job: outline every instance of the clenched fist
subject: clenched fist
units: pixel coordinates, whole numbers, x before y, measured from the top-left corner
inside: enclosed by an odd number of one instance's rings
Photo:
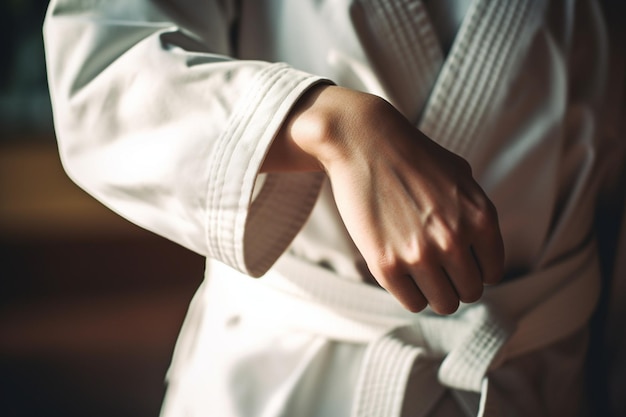
[[[473,302],[481,297],[484,284],[498,283],[503,273],[504,251],[495,208],[473,177],[470,166],[465,160],[436,144],[417,129],[389,103],[373,95],[329,85],[320,85],[313,88],[299,100],[275,141],[264,164],[265,171],[279,171],[324,169],[329,177],[338,209],[348,231],[376,280],[409,310],[415,312],[422,310],[428,303],[436,313],[449,314],[455,312],[460,302]]]

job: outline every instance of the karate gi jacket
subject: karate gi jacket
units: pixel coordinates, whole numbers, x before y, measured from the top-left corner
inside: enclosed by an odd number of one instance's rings
[[[622,157],[610,131],[609,48],[601,9],[595,1],[472,1],[469,5],[456,2],[447,19],[459,28],[448,46],[432,12],[420,0],[256,1],[52,0],[45,22],[44,33],[51,95],[61,158],[67,173],[88,192],[127,219],[207,257],[207,277],[194,298],[175,353],[163,415],[223,416],[572,415],[578,408],[587,323],[599,297],[600,279],[592,224],[597,195],[611,166]],[[368,271],[339,219],[324,173],[258,174],[264,157],[291,107],[306,90],[323,81],[382,95],[433,140],[470,161],[474,175],[497,207],[506,251],[506,273],[502,284],[488,288],[480,302],[461,306],[456,314],[442,318],[428,310],[418,314],[407,313],[386,291],[367,283]]]

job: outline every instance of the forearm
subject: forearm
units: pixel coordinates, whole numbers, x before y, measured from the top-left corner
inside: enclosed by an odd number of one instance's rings
[[[349,132],[358,130],[359,119],[372,112],[378,106],[387,105],[382,99],[373,95],[344,88],[328,83],[320,83],[307,90],[294,105],[277,134],[262,165],[262,172],[300,172],[326,170],[332,162],[353,154],[367,142],[367,138],[357,139]]]
[[[323,170],[315,149],[316,145],[321,146],[322,141],[329,140],[328,135],[323,132],[324,126],[328,125],[332,114],[332,109],[328,97],[332,93],[328,91],[332,86],[328,84],[320,84],[311,88],[303,94],[291,110],[287,118],[275,138],[262,165],[262,172],[294,172],[317,171]]]
[[[66,172],[86,191],[121,215],[133,222],[199,253],[219,260],[251,275],[261,275],[284,250],[306,218],[314,202],[320,182],[318,174],[271,178],[272,184],[251,210],[252,194],[256,177],[268,148],[287,112],[302,93],[321,79],[285,65],[259,61],[236,60],[226,55],[228,50],[223,37],[216,33],[202,46],[171,22],[175,16],[159,14],[158,6],[148,1],[126,2],[118,1],[90,3],[69,0],[51,2],[44,29],[48,75],[60,152]],[[207,19],[216,19],[216,25],[206,24],[216,31],[227,30],[220,15],[209,13]],[[258,236],[257,240],[247,239],[247,235]],[[262,239],[263,245],[250,246]]]

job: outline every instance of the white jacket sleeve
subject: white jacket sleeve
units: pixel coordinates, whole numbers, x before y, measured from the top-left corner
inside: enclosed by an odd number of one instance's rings
[[[321,79],[282,64],[232,59],[228,36],[232,11],[226,2],[200,1],[52,0],[43,26],[50,91],[61,158],[68,175],[84,189],[115,211],[135,223],[201,254],[214,258],[255,277],[263,274],[286,248],[302,225],[316,199],[321,181],[321,174],[268,175],[258,196],[252,200],[253,187],[266,152],[290,108],[301,94]]]

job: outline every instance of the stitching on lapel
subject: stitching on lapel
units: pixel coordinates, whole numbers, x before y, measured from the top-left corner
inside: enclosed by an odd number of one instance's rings
[[[378,0],[357,0],[351,5],[350,14],[354,25],[372,64],[383,80],[391,102],[410,120],[416,122],[424,106],[443,63],[443,53],[426,8],[421,0],[404,0],[400,1]],[[407,90],[414,94],[406,94]]]
[[[522,47],[534,31],[538,21],[536,14],[543,10],[542,1],[528,0],[505,1],[493,0],[475,0],[468,11],[455,40],[449,55],[442,69],[426,107],[420,129],[443,146],[465,157],[473,150],[479,136],[484,131],[494,109],[497,109],[506,87],[509,83],[511,68],[522,55]]]

